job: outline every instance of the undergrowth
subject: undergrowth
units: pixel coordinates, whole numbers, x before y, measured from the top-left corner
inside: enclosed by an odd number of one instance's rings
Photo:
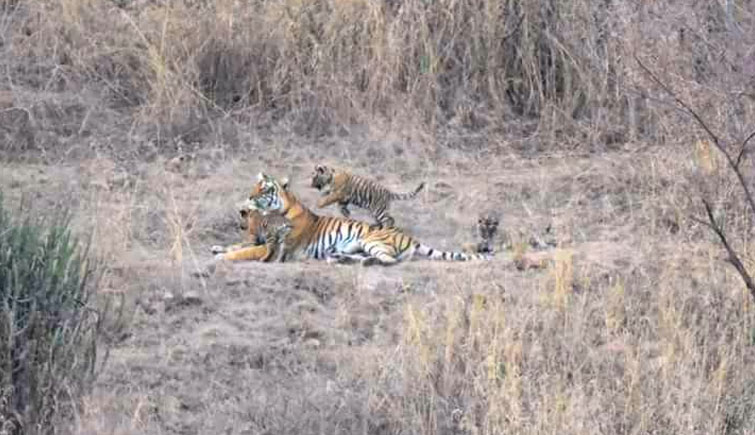
[[[0,432],[14,434],[54,433],[56,418],[72,411],[75,401],[92,381],[98,356],[98,337],[103,318],[94,304],[93,296],[101,274],[100,264],[90,258],[86,247],[82,247],[68,229],[69,215],[63,210],[55,210],[48,216],[11,218],[3,208],[0,196],[0,302],[2,306],[0,327]]]

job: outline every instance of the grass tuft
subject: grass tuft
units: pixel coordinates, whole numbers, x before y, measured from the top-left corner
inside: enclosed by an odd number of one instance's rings
[[[53,210],[48,217],[12,219],[3,208],[0,196],[0,302],[2,306],[2,317],[0,323],[0,361],[2,376],[0,380],[0,422],[8,434],[52,433],[57,418],[63,414],[72,415],[76,402],[93,380],[98,356],[98,337],[103,318],[93,304],[93,296],[100,277],[100,265],[88,255],[88,249],[80,245],[68,228],[70,217],[66,210]]]

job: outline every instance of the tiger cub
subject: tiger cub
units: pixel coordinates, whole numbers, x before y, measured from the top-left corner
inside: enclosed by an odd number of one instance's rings
[[[292,227],[291,223],[284,217],[280,215],[263,215],[259,212],[255,210],[249,210],[247,206],[240,209],[240,216],[241,220],[239,226],[241,230],[246,231],[249,242],[224,247],[215,245],[211,249],[213,254],[218,255],[248,247],[263,245],[267,246],[267,255],[260,261],[267,262],[285,262],[288,249],[286,243],[286,238],[291,231]]]
[[[338,170],[324,165],[316,165],[312,180],[312,186],[322,192],[323,196],[317,204],[318,208],[322,208],[337,202],[344,217],[350,217],[349,204],[369,210],[377,222],[376,226],[385,227],[392,227],[396,224],[394,218],[387,213],[391,201],[412,199],[423,189],[425,182],[421,183],[414,191],[405,193],[394,193],[372,180],[342,170]]]
[[[463,246],[465,251],[470,252],[492,254],[495,252],[493,244],[499,224],[499,218],[491,214],[490,214],[488,215],[480,215],[477,222],[476,229],[481,239],[481,241],[477,243],[468,243]]]

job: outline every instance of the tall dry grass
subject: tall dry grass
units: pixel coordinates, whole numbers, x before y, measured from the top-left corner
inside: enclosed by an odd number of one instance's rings
[[[651,272],[643,265],[628,275],[620,274],[601,281],[586,271],[573,270],[570,258],[558,258],[551,279],[538,289],[524,282],[513,281],[528,290],[494,288],[486,277],[472,278],[471,286],[448,278],[440,297],[413,300],[405,305],[403,341],[398,352],[377,355],[358,372],[371,386],[370,421],[384,423],[383,433],[398,433],[409,427],[409,433],[444,433],[489,434],[502,433],[707,433],[752,434],[755,412],[751,405],[755,391],[754,374],[749,363],[753,349],[752,303],[745,292],[720,286],[722,277],[711,270],[690,271],[691,264],[681,257],[665,264],[663,271]],[[561,287],[564,279],[582,281],[579,286]]]
[[[148,126],[163,136],[189,135],[196,125],[231,116],[253,126],[281,120],[291,121],[300,133],[332,133],[331,127],[367,123],[376,119],[423,126],[433,132],[448,126],[528,137],[534,134],[546,146],[601,148],[634,139],[663,140],[686,133],[670,107],[656,104],[659,97],[642,77],[633,57],[637,53],[662,71],[696,103],[727,124],[733,135],[752,116],[755,57],[751,50],[755,26],[749,2],[731,0],[718,4],[673,5],[662,3],[497,0],[455,1],[296,0],[239,2],[227,0],[187,2],[182,1],[44,0],[6,3],[2,11],[3,58],[9,62],[3,87],[51,92],[83,92],[130,126]],[[87,130],[82,113],[74,130],[79,134]],[[36,109],[37,118],[55,115],[42,110]]]

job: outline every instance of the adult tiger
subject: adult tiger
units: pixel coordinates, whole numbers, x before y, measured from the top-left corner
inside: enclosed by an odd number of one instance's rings
[[[278,214],[284,216],[293,226],[286,240],[290,253],[299,252],[311,258],[359,259],[364,265],[378,262],[384,265],[390,265],[418,254],[431,259],[464,261],[474,259],[489,259],[487,254],[470,254],[440,251],[423,245],[395,227],[372,228],[368,223],[344,218],[317,215],[304,206],[289,189],[286,179],[280,182],[273,177],[260,173],[248,199],[249,207],[267,214]],[[265,245],[244,248],[243,252],[230,252],[221,257],[230,260],[261,260],[268,255],[266,246]]]
[[[316,165],[311,186],[323,192],[324,196],[318,203],[318,208],[322,208],[337,202],[344,217],[350,217],[349,203],[350,204],[369,210],[379,226],[390,227],[395,225],[395,219],[389,215],[388,210],[392,200],[406,200],[414,198],[424,187],[424,181],[413,191],[405,193],[394,193],[385,187],[372,180],[340,170],[323,165]]]

